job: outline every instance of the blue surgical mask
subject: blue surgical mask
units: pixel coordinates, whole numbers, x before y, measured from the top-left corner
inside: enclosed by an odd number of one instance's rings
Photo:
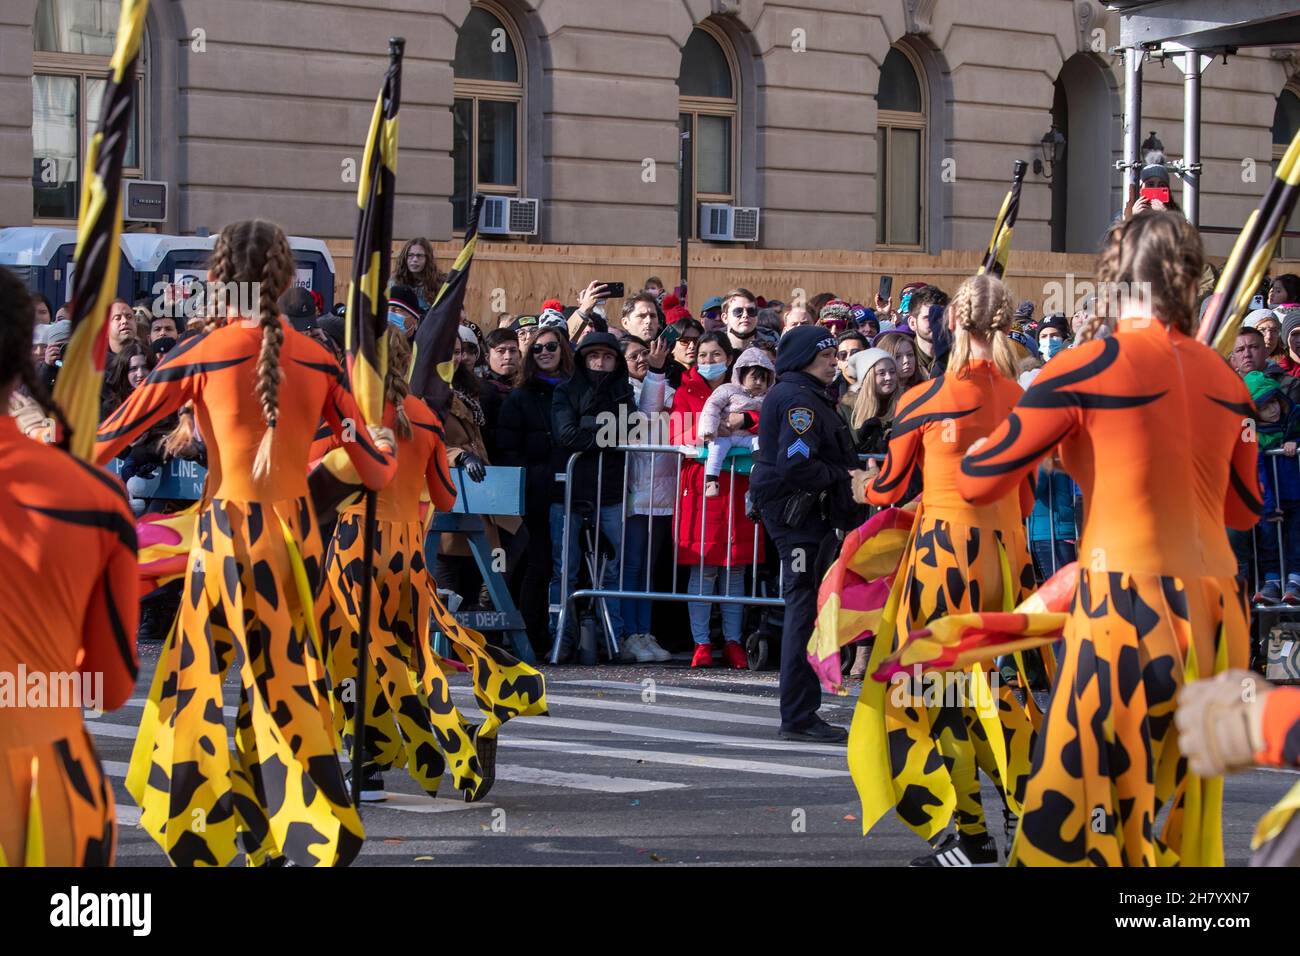
[[[717,363],[713,364],[697,364],[696,367],[701,377],[708,381],[714,381],[724,376],[726,372],[727,366],[725,363]]]
[[[1066,347],[1067,343],[1064,339],[1053,339],[1047,343],[1046,350],[1047,358],[1052,358]]]

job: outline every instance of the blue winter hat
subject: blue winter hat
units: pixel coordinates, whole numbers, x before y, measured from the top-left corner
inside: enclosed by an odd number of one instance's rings
[[[780,340],[777,348],[776,369],[778,375],[785,372],[801,370],[810,364],[823,349],[836,347],[836,339],[823,327],[816,325],[796,326],[786,332]]]

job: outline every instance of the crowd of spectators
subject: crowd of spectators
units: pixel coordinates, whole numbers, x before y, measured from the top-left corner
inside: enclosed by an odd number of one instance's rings
[[[915,281],[865,307],[828,292],[789,302],[737,288],[702,300],[694,312],[684,294],[651,277],[613,310],[607,287],[593,281],[568,304],[553,297],[533,313],[493,313],[480,324],[462,312],[450,403],[443,420],[450,465],[469,480],[481,480],[490,465],[524,469],[524,516],[491,518],[486,528],[537,655],[547,654],[557,638],[566,657],[576,645],[576,622],[557,636],[559,600],[599,575],[599,587],[627,595],[650,591],[732,599],[674,602],[609,597],[589,610],[618,638],[625,661],[665,661],[672,651],[692,650],[694,666],[744,665],[743,640],[765,617],[736,599],[775,592],[774,547],[747,506],[748,470],[764,393],[774,382],[774,358],[782,334],[804,325],[820,325],[837,341],[837,405],[870,476],[886,453],[901,395],[943,372],[950,344],[944,319],[948,296],[936,286]],[[1235,533],[1233,543],[1257,605],[1300,605],[1300,277],[1287,273],[1272,280],[1241,328],[1231,360],[1256,401],[1266,513],[1256,533]],[[206,319],[173,309],[155,310],[145,297],[135,305],[119,299],[110,308],[102,411],[106,417],[145,379],[160,357],[202,330]],[[1041,579],[1074,559],[1081,504],[1077,485],[1050,459],[1041,464],[1027,538]],[[118,467],[141,512],[178,509],[189,502],[149,499],[146,485],[173,457],[205,462],[202,437],[173,418],[123,452]],[[1092,304],[1087,300],[1073,313],[1035,317],[1036,303],[1026,301],[1017,311],[1013,339],[1019,346],[1021,383],[1026,388],[1044,362],[1091,332]],[[388,322],[412,336],[443,282],[426,239],[409,240],[396,258],[388,298]],[[490,606],[487,588],[461,534],[444,534],[432,564],[439,587],[461,594],[463,606]],[[71,330],[65,311],[39,296],[32,356],[40,383],[53,388]],[[343,307],[322,315],[320,296],[295,287],[279,303],[286,318],[342,359]],[[9,409],[32,437],[47,437],[51,425],[19,392]],[[168,302],[183,300],[187,289],[168,287]],[[147,619],[146,631],[166,610]]]

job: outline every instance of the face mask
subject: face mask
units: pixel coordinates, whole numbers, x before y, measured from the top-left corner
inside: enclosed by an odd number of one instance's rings
[[[727,367],[725,363],[718,363],[714,364],[697,364],[697,369],[701,377],[708,381],[713,381],[718,379],[725,375]]]
[[[1047,357],[1050,359],[1066,347],[1066,342],[1062,339],[1049,341],[1047,345],[1046,350]]]

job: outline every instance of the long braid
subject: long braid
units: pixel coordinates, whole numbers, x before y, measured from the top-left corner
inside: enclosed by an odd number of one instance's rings
[[[395,432],[401,439],[409,441],[413,435],[412,427],[404,407],[404,402],[410,391],[407,378],[410,359],[410,350],[404,335],[395,328],[389,328],[388,333],[388,367],[385,382],[385,402],[393,405],[395,412]]]
[[[262,342],[257,364],[257,383],[256,390],[267,426],[254,460],[253,478],[261,478],[269,473],[271,448],[279,411],[279,387],[283,379],[283,371],[280,364],[280,353],[284,340],[284,333],[276,300],[290,283],[294,267],[292,255],[285,238],[276,226],[275,233],[266,237],[269,241],[262,266],[259,290],[259,307]]]

